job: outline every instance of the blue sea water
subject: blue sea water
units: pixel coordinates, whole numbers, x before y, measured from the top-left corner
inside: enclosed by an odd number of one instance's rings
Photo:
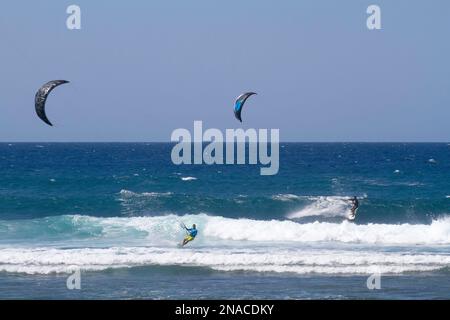
[[[353,298],[386,299],[450,299],[450,144],[356,143],[281,143],[280,148],[280,170],[276,176],[260,176],[260,165],[173,165],[170,156],[172,143],[0,143],[0,298],[101,298],[153,298],[157,299],[202,298],[349,299]],[[184,233],[179,224],[197,223],[199,236],[185,248],[178,248]],[[81,270],[81,290],[67,290],[66,279],[75,270]],[[347,199],[355,195],[361,200],[355,221],[347,220],[351,206]],[[381,290],[369,290],[365,281],[372,274],[381,274]]]

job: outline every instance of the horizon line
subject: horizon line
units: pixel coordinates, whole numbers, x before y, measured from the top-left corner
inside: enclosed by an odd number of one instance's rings
[[[172,141],[0,141],[0,144],[4,144],[37,143],[71,143],[75,144],[76,143],[80,144],[85,143],[94,143],[98,144],[105,143],[125,143],[168,143],[175,144],[180,142]],[[417,144],[421,143],[425,144],[428,143],[443,144],[450,143],[450,141],[279,141],[279,144],[288,143],[375,143],[394,143],[398,144],[413,143]],[[203,142],[205,145],[211,142]],[[223,143],[231,143],[225,141]]]

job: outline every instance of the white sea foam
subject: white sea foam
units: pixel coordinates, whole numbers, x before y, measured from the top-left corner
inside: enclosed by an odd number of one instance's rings
[[[136,195],[136,193],[125,189],[123,189],[118,193],[125,196],[132,196]]]
[[[450,244],[450,217],[434,221],[429,225],[423,225],[401,224],[397,225],[387,224],[375,224],[359,225],[346,221],[338,224],[334,223],[318,222],[302,224],[291,221],[261,221],[246,219],[232,219],[217,217],[210,217],[204,227],[204,234],[209,237],[214,237],[228,240],[261,241],[318,242],[334,242],[380,244],[415,245],[424,244]]]
[[[270,220],[236,219],[201,214],[181,216],[172,215],[149,217],[116,217],[106,218],[83,216],[62,216],[42,219],[25,222],[0,221],[0,228],[4,226],[9,233],[8,238],[30,240],[29,233],[38,234],[45,239],[45,232],[51,231],[52,239],[66,239],[67,232],[73,235],[71,240],[76,241],[79,233],[80,241],[85,241],[92,233],[93,245],[102,240],[112,241],[111,246],[118,246],[125,240],[130,242],[137,241],[141,244],[144,240],[146,245],[159,245],[163,243],[173,245],[179,240],[182,231],[179,226],[181,221],[188,225],[196,223],[200,231],[195,243],[208,246],[215,241],[220,241],[224,244],[234,245],[232,241],[238,241],[250,246],[264,243],[268,244],[282,242],[293,245],[304,243],[349,243],[375,245],[396,245],[405,246],[428,245],[450,245],[450,217],[444,217],[434,221],[430,224],[370,224],[360,225],[346,221],[339,223],[322,222],[304,223],[299,223],[289,220]],[[114,242],[119,235],[120,239]]]
[[[68,273],[77,268],[89,271],[103,270],[113,268],[159,265],[172,265],[206,267],[226,271],[243,270],[261,272],[291,272],[300,274],[309,273],[336,273],[357,274],[361,273],[370,274],[374,272],[391,273],[400,273],[408,271],[424,271],[435,270],[448,267],[450,263],[450,255],[429,253],[419,254],[406,253],[354,252],[347,250],[273,250],[250,249],[238,250],[188,249],[137,247],[113,247],[105,248],[60,249],[52,248],[14,248],[0,249],[0,271],[35,274],[62,273]]]
[[[173,215],[150,217],[106,218],[83,216],[61,216],[32,221],[30,226],[24,226],[27,235],[32,227],[45,232],[44,225],[56,226],[52,233],[52,241],[59,238],[54,230],[61,230],[60,248],[53,242],[51,247],[43,245],[37,248],[34,239],[25,238],[26,242],[20,242],[20,247],[0,246],[0,271],[44,274],[49,273],[69,272],[75,268],[94,271],[115,268],[154,265],[173,265],[207,267],[217,270],[230,271],[276,272],[346,274],[372,273],[375,268],[384,273],[418,272],[448,268],[450,264],[450,255],[447,249],[450,245],[450,217],[435,220],[430,225],[392,224],[377,224],[359,225],[345,221],[341,223],[328,223],[318,222],[301,224],[293,221],[236,219],[199,214],[182,216]],[[183,249],[175,248],[182,236],[180,221],[188,225],[196,223],[199,229],[199,237],[188,247]],[[72,242],[77,235],[67,227],[83,231],[82,236],[91,229],[97,230],[90,238],[81,237],[79,242]],[[20,232],[10,221],[0,221],[0,228],[4,223],[8,232]],[[66,239],[67,231],[72,233],[71,239]],[[18,240],[17,234],[12,235]]]
[[[363,182],[370,185],[387,187],[392,186],[407,186],[411,187],[424,186],[425,184],[421,182],[417,181],[396,181],[381,179],[364,179]]]
[[[307,274],[311,273],[320,274],[370,274],[374,273],[391,274],[395,274],[407,272],[432,271],[440,268],[436,266],[407,266],[401,265],[379,266],[358,266],[340,267],[328,266],[324,267],[318,266],[250,266],[252,267],[236,265],[238,266],[212,267],[213,269],[223,271],[248,271],[265,272],[288,273]]]
[[[152,197],[169,196],[173,194],[172,192],[149,192],[135,193],[135,192],[124,189],[122,189],[119,193],[121,196],[129,198],[136,197]]]
[[[339,223],[317,222],[303,224],[288,220],[269,220],[235,219],[202,214],[198,215],[177,216],[173,215],[150,217],[108,218],[98,218],[82,216],[72,216],[73,221],[72,225],[76,228],[82,228],[85,224],[91,228],[97,227],[101,228],[103,237],[109,237],[109,231],[115,236],[120,230],[128,230],[133,237],[132,230],[147,234],[147,244],[158,244],[162,241],[173,241],[179,238],[179,224],[182,220],[186,225],[196,223],[200,229],[199,238],[196,242],[206,245],[215,240],[226,241],[245,241],[249,246],[253,242],[264,242],[309,243],[321,242],[344,243],[376,244],[381,245],[450,245],[450,217],[442,218],[434,221],[430,224],[372,224],[360,225],[345,221]]]
[[[274,195],[271,197],[273,200],[286,201],[292,201],[297,200],[302,198],[303,197],[293,194],[276,194],[278,195]]]
[[[340,216],[345,217],[349,215],[350,211],[351,205],[348,201],[349,197],[333,196],[322,196],[320,197],[310,197],[309,200],[313,201],[311,204],[295,212],[289,214],[286,216],[290,219],[300,218],[312,216],[316,216],[333,217]]]
[[[189,181],[196,180],[198,179],[195,177],[188,176],[190,177],[181,177],[181,180],[185,181]]]

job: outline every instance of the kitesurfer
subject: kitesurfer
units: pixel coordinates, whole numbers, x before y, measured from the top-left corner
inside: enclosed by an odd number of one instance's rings
[[[196,224],[193,224],[192,228],[187,228],[185,225],[184,228],[186,229],[186,233],[187,233],[184,239],[183,240],[182,246],[186,245],[189,242],[194,240],[196,236],[198,231],[196,228]]]
[[[351,212],[351,216],[353,219],[356,215],[356,212],[359,207],[359,202],[356,196],[354,196],[354,197],[350,199],[350,201],[352,204]]]

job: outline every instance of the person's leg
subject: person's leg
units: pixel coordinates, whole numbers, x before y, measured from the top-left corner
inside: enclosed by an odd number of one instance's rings
[[[183,241],[183,247],[185,245],[193,239],[190,237],[185,237]]]

